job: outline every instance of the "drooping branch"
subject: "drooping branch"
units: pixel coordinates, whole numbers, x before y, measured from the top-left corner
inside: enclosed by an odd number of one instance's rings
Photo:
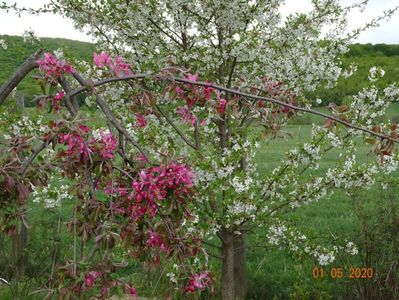
[[[139,79],[143,79],[148,77],[152,75],[150,74],[137,74],[133,75],[126,76],[107,78],[102,80],[96,81],[93,84],[94,87],[96,87],[109,83],[115,82],[132,80]],[[75,96],[83,92],[88,91],[88,87],[86,85],[86,81],[79,74],[75,73],[73,73],[73,75],[78,82],[82,85],[82,87],[75,89],[71,91],[67,94],[70,98],[71,97]]]
[[[284,107],[297,111],[317,115],[344,125],[349,128],[361,131],[380,138],[397,143],[399,143],[399,139],[380,133],[371,130],[348,122],[340,119],[340,118],[317,111],[312,109],[296,106],[274,98],[268,97],[264,97],[243,92],[233,89],[221,86],[206,82],[194,81],[186,79],[173,77],[165,77],[154,74],[153,79],[167,80],[171,82],[179,82],[198,86],[209,87],[231,94],[243,97],[243,98],[272,103]],[[151,77],[151,75],[139,74],[121,77],[114,77],[94,82],[93,85],[95,87],[103,85],[108,83],[128,80],[143,79],[147,77]],[[87,90],[86,86],[78,89],[71,91],[70,96],[75,95]]]
[[[36,52],[26,59],[26,61],[21,65],[18,68],[14,73],[4,85],[0,87],[0,105],[2,105],[8,96],[17,85],[34,69],[38,67],[37,61],[40,57],[42,55],[43,51],[44,50],[40,49],[36,51]]]

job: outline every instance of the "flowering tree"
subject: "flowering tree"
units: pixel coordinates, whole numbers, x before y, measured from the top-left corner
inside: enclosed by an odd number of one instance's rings
[[[314,245],[289,222],[285,212],[326,197],[339,187],[348,189],[371,186],[377,177],[397,170],[397,158],[392,146],[398,141],[396,125],[379,123],[375,121],[399,95],[399,89],[393,84],[380,91],[373,84],[384,73],[376,67],[370,71],[370,87],[359,92],[350,104],[338,107],[331,103],[329,116],[314,110],[302,93],[322,85],[333,86],[339,77],[350,75],[350,70],[342,70],[338,56],[348,50],[347,46],[362,30],[376,24],[376,19],[350,34],[345,32],[346,18],[350,10],[363,7],[367,1],[344,7],[336,1],[312,1],[314,9],[307,14],[292,14],[282,22],[279,11],[282,1],[156,1],[152,2],[63,0],[51,3],[50,9],[72,18],[78,27],[88,27],[104,51],[93,55],[94,65],[79,63],[73,66],[49,53],[35,53],[0,90],[0,103],[4,102],[12,90],[32,69],[39,67],[44,95],[38,99],[39,106],[48,106],[56,119],[25,132],[17,124],[2,150],[4,196],[10,197],[2,205],[8,208],[3,215],[2,229],[10,234],[16,231],[15,219],[23,219],[23,207],[31,190],[45,200],[51,174],[61,173],[77,190],[75,215],[69,224],[70,233],[81,238],[81,244],[90,250],[77,252],[75,243],[73,257],[58,273],[56,290],[61,295],[96,293],[106,297],[111,290],[120,287],[135,295],[133,284],[111,276],[117,265],[111,250],[121,246],[138,260],[159,264],[165,259],[176,262],[179,268],[167,274],[172,284],[180,287],[179,292],[195,295],[211,286],[214,280],[203,245],[219,248],[222,261],[221,292],[223,299],[244,299],[246,293],[245,236],[256,227],[266,228],[265,242],[306,253],[323,265],[333,261],[337,251],[357,252],[352,242],[329,249]],[[313,113],[327,119],[324,126],[313,126],[311,138],[286,154],[286,159],[268,176],[258,175],[253,158],[262,137],[278,134],[281,127],[297,112]],[[76,95],[86,92],[86,104],[90,107],[97,106],[104,117],[103,126],[92,127],[80,115]],[[312,175],[323,155],[334,148],[342,151],[337,163],[322,176]],[[371,144],[378,158],[369,163],[359,162],[353,153],[363,139]],[[61,188],[51,204],[55,205],[65,197]],[[210,241],[215,235],[221,242],[215,245]],[[389,17],[394,11],[389,11],[382,18]],[[49,145],[53,146],[54,151],[47,151]]]

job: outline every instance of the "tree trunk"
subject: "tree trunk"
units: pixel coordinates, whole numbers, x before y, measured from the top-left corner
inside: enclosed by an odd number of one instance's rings
[[[21,231],[12,236],[12,260],[14,265],[13,278],[17,283],[23,276],[25,272],[25,268],[28,262],[26,252],[25,254],[25,249],[28,242],[28,230],[22,222]]]
[[[234,275],[234,259],[235,261],[234,252],[234,234],[226,229],[222,229],[220,234],[222,239],[222,254],[223,258],[222,263],[222,267],[221,290],[221,296],[222,300],[235,300]]]
[[[234,282],[235,296],[235,300],[245,300],[247,292],[247,280],[246,257],[246,243],[245,245],[246,234],[242,233],[241,235],[235,235],[234,238]]]

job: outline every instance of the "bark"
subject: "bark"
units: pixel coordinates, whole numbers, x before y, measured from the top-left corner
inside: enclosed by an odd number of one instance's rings
[[[234,234],[226,229],[222,229],[221,233],[222,243],[222,254],[223,258],[222,263],[222,268],[221,289],[221,296],[222,300],[235,300],[234,275]]]
[[[242,233],[241,235],[235,235],[233,239],[234,247],[234,280],[235,300],[242,300],[246,299],[247,289],[247,280],[246,257],[246,244],[245,242],[246,238],[246,234]]]
[[[25,252],[25,249],[27,245],[28,239],[28,230],[26,226],[22,223],[20,232],[16,233],[12,238],[12,258],[14,267],[13,276],[13,281],[17,282],[22,278],[25,272],[25,268],[28,262],[27,259],[28,258]]]
[[[235,294],[236,300],[242,300],[246,299],[247,289],[247,282],[248,282],[247,278],[246,257],[246,232],[245,228],[242,228],[241,235],[234,235],[234,282]],[[241,169],[246,173],[248,165],[248,161],[245,153],[241,161]]]
[[[41,49],[37,51],[32,55],[21,65],[4,85],[0,87],[0,105],[2,105],[6,99],[7,97],[18,84],[26,77],[28,73],[37,67],[38,67],[37,61],[40,57],[43,51],[42,49]]]
[[[65,99],[65,103],[68,110],[72,116],[73,117],[75,117],[79,109],[79,106],[77,101],[76,96],[71,96],[70,98],[69,93],[70,93],[72,89],[69,83],[65,77],[63,75],[59,80],[59,82],[62,87],[66,93]]]

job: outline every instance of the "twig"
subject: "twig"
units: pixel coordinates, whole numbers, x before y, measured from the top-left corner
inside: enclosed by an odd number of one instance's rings
[[[116,129],[124,134],[124,135],[133,145],[133,146],[137,148],[142,155],[143,155],[148,163],[149,159],[146,153],[141,147],[138,143],[127,131],[124,127],[123,128],[117,119],[116,119],[109,108],[106,103],[102,98],[102,97],[97,94],[96,97],[96,102],[107,118]]]
[[[156,107],[157,109],[161,114],[167,121],[175,130],[180,137],[185,141],[187,145],[196,150],[198,150],[198,148],[192,143],[189,140],[184,134],[173,122],[166,113],[165,114],[157,104]]]

